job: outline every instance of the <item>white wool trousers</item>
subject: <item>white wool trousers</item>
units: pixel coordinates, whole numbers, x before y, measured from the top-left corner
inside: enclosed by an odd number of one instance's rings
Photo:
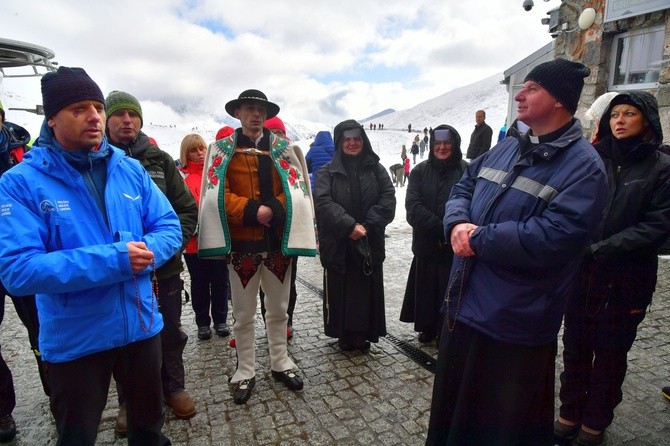
[[[288,319],[287,310],[290,290],[291,264],[289,266],[282,282],[262,262],[245,288],[232,263],[228,265],[231,289],[232,311],[234,320],[233,329],[233,334],[235,338],[237,357],[237,369],[230,381],[234,383],[255,377],[255,322],[257,311],[259,286],[262,286],[265,296],[265,322],[272,370],[279,372],[296,368],[295,363],[289,358],[287,348],[287,323]],[[264,259],[268,253],[262,253]]]

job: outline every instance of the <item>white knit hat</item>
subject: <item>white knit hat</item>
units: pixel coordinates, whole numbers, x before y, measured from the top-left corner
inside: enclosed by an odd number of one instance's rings
[[[585,116],[593,122],[599,122],[603,114],[607,109],[609,105],[613,98],[619,94],[618,92],[607,92],[596,98],[590,108],[585,112]]]

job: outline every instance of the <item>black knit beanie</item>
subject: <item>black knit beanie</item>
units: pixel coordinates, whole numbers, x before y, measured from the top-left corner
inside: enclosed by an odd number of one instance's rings
[[[49,72],[44,75],[41,80],[41,86],[43,101],[44,113],[47,120],[64,108],[74,103],[81,101],[90,100],[99,102],[104,105],[106,100],[99,87],[88,75],[82,68],[61,66],[54,72]]]
[[[557,59],[538,65],[531,70],[524,80],[524,82],[531,80],[535,82],[541,86],[566,107],[573,116],[576,111],[578,103],[584,84],[584,78],[590,75],[590,69],[581,63],[566,60],[558,57]]]

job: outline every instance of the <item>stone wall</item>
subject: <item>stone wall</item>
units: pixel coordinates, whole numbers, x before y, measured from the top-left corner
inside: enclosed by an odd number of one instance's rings
[[[592,124],[583,115],[595,98],[608,91],[609,68],[612,40],[614,35],[644,27],[665,25],[665,36],[664,49],[658,87],[648,91],[656,96],[659,105],[665,143],[670,143],[670,8],[664,10],[612,22],[604,23],[605,1],[583,0],[562,0],[559,12],[559,24],[568,23],[568,30],[578,29],[572,32],[562,32],[555,38],[555,56],[582,62],[591,69],[591,74],[586,80],[576,117],[581,119],[584,126],[586,138],[590,137]],[[579,30],[577,24],[578,18],[584,8],[595,8],[596,14],[595,23],[588,29],[584,31]]]

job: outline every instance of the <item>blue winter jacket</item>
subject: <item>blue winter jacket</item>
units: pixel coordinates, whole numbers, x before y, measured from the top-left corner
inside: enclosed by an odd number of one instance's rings
[[[39,140],[25,156],[23,161],[0,177],[0,274],[3,283],[11,293],[18,296],[35,294],[40,322],[39,346],[43,359],[49,362],[64,362],[152,337],[161,331],[163,324],[157,301],[153,298],[149,271],[140,272],[134,280],[126,245],[127,241],[143,241],[155,256],[155,266],[160,267],[180,249],[182,238],[179,221],[170,204],[140,164],[103,139],[101,150],[108,148],[112,152],[107,161],[105,203],[109,226],[105,222],[102,214],[87,187],[81,174],[68,164],[54,145],[53,136],[45,121]]]
[[[329,131],[319,131],[316,136],[314,142],[310,144],[310,148],[305,156],[305,158],[310,176],[312,188],[312,192],[314,192],[315,182],[315,175],[322,167],[333,159],[334,153],[334,141]]]
[[[583,138],[581,125],[576,120],[565,133],[552,142],[539,144],[526,156],[520,157],[520,143],[517,138],[507,137],[484,155],[472,162],[459,183],[455,185],[446,206],[444,225],[447,241],[454,225],[468,221],[478,226],[469,241],[476,256],[466,258],[455,256],[445,303],[450,316],[495,339],[517,344],[543,345],[556,340],[568,295],[582,255],[601,217],[606,200],[608,185],[603,163],[591,145]]]

